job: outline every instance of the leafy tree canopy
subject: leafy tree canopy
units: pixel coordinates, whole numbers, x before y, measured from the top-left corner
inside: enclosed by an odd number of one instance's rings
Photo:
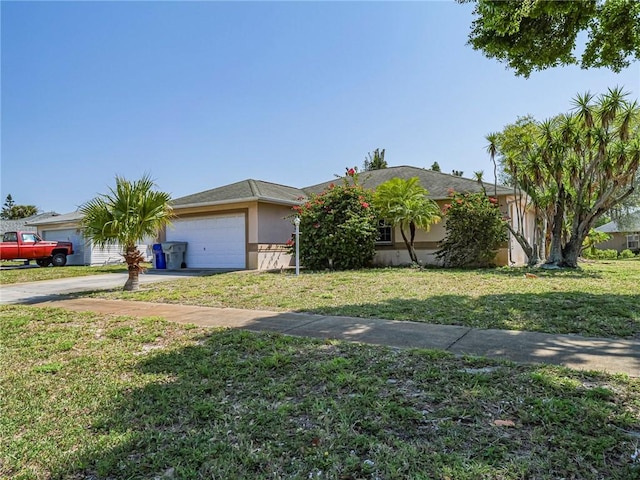
[[[611,237],[608,233],[604,232],[599,232],[592,228],[589,232],[585,238],[583,242],[583,249],[588,250],[591,255],[594,256],[596,255],[596,245],[608,241]]]
[[[7,220],[15,220],[29,217],[34,215],[38,213],[38,208],[33,205],[16,205],[13,199],[11,194],[8,194],[5,200],[2,210],[0,214],[0,218]]]
[[[570,1],[538,0],[457,0],[461,3],[475,2],[474,19],[469,36],[469,43],[474,49],[483,51],[488,58],[495,58],[513,68],[517,74],[527,77],[534,71],[562,65],[578,64],[583,68],[605,67],[617,72],[630,65],[632,61],[640,59],[640,3],[636,0],[592,0]],[[576,57],[576,38],[583,32],[587,34],[587,41],[580,58]]]

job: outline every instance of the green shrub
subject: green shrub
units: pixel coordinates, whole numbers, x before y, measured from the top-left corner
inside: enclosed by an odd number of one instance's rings
[[[583,256],[589,258],[588,255],[596,256],[596,245],[608,241],[611,237],[607,232],[601,232],[591,228],[589,232],[585,238],[583,242]]]
[[[446,217],[446,236],[441,248],[436,253],[437,258],[441,259],[445,267],[485,267],[494,265],[495,257],[501,243],[507,240],[507,229],[498,206],[497,198],[489,197],[483,192],[462,194],[452,193],[451,203],[445,205],[444,210]]]
[[[370,265],[375,253],[375,245],[378,235],[378,227],[377,216],[372,207],[372,192],[358,184],[358,176],[356,168],[348,169],[343,185],[331,185],[320,194],[311,196],[305,204],[293,207],[300,220],[300,259],[303,266],[311,270],[336,269],[340,270],[361,268]],[[295,251],[295,245],[290,241],[291,251]]]
[[[582,254],[584,258],[590,259],[603,260],[614,260],[618,258],[618,252],[613,249],[606,249],[604,250],[600,249],[588,250],[584,250]]]
[[[626,249],[619,253],[619,258],[622,259],[634,258],[635,256],[633,252],[629,249]]]

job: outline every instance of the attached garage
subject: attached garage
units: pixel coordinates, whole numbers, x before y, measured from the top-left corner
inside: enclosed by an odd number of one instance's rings
[[[237,268],[242,269],[247,268],[246,216],[244,212],[211,216],[179,218],[172,221],[172,227],[168,227],[166,231],[166,240],[188,242],[186,254],[186,263],[188,268]]]

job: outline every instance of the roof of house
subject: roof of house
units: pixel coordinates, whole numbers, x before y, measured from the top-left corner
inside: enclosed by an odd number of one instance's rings
[[[381,184],[393,178],[399,178],[408,179],[414,177],[418,177],[422,187],[427,189],[431,198],[436,199],[445,199],[449,197],[450,189],[460,193],[473,193],[482,191],[483,186],[490,195],[494,192],[494,185],[486,182],[481,184],[477,181],[431,170],[409,166],[398,166],[377,170],[361,172],[359,176],[359,182],[366,188],[375,189]],[[304,192],[308,194],[318,194],[328,187],[332,183],[342,182],[341,178],[304,188]],[[500,185],[496,187],[498,195],[507,195],[513,193],[511,189]]]
[[[597,228],[595,230],[600,232],[613,233],[640,232],[640,212],[635,212],[625,216],[620,219],[612,221]]]
[[[28,225],[38,226],[39,225],[59,224],[64,223],[77,221],[83,219],[83,215],[80,211],[75,211],[65,214],[52,216],[47,218],[34,220],[35,221],[29,221]]]
[[[256,200],[289,205],[299,204],[300,198],[305,196],[305,192],[299,189],[292,187],[258,180],[248,179],[242,181],[201,192],[174,199],[171,204],[175,207],[182,207],[190,205],[215,204],[231,203],[241,201],[254,201]]]
[[[320,193],[332,183],[338,183],[344,179],[335,179],[300,189],[293,187],[257,180],[249,179],[197,193],[174,199],[171,204],[175,207],[183,207],[195,205],[210,205],[232,203],[243,201],[261,201],[291,205],[299,204],[301,200],[310,195]],[[418,177],[422,186],[428,190],[431,197],[435,199],[445,199],[449,197],[450,190],[463,193],[481,191],[483,186],[489,194],[494,193],[494,185],[448,174],[410,166],[399,166],[377,170],[362,172],[359,176],[360,184],[367,188],[375,189],[379,185],[392,178],[407,178]],[[511,189],[503,186],[497,186],[497,195],[506,195],[512,193]]]
[[[335,179],[300,189],[293,187],[259,180],[249,179],[174,199],[171,203],[175,207],[182,208],[190,206],[217,205],[228,204],[245,201],[260,201],[288,205],[296,205],[309,195],[320,193],[332,183],[343,182],[341,178]],[[374,189],[384,182],[393,178],[407,178],[418,177],[422,186],[428,190],[430,197],[437,200],[449,198],[450,190],[462,193],[472,193],[482,191],[482,187],[491,195],[494,191],[494,185],[486,182],[480,183],[478,181],[422,168],[407,166],[399,166],[364,172],[359,173],[360,184],[367,188]],[[34,226],[75,222],[81,220],[83,216],[78,210],[64,215],[57,215],[53,218],[37,219],[27,222]],[[497,186],[497,195],[507,195],[512,193],[512,189],[502,186]]]
[[[17,231],[24,230],[28,231],[33,230],[29,228],[33,221],[43,220],[58,215],[56,212],[51,211],[30,216],[25,218],[13,220],[0,220],[0,233],[11,231]]]

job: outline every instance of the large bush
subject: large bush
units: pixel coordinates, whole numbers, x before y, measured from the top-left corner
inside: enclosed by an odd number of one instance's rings
[[[619,253],[619,258],[621,259],[625,259],[634,258],[635,256],[635,254],[629,249],[625,249]]]
[[[446,216],[446,237],[440,249],[436,254],[446,267],[486,267],[494,265],[495,257],[501,243],[507,240],[507,229],[495,198],[487,196],[483,193],[469,193],[465,194],[453,193],[451,197],[451,203],[446,204],[443,212]]]
[[[312,270],[333,269],[355,269],[370,265],[375,253],[375,244],[378,234],[377,217],[372,206],[372,193],[358,184],[358,175],[356,169],[348,169],[343,185],[331,185],[319,195],[312,195],[304,205],[295,206],[294,210],[300,219],[300,258],[302,266]]]

